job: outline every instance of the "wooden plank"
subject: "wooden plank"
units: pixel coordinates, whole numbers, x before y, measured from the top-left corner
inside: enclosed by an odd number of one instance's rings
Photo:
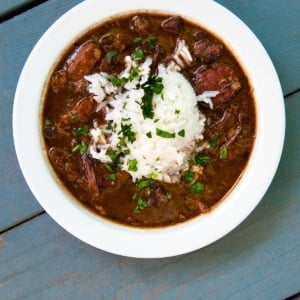
[[[42,211],[42,209],[30,192],[19,169],[15,153],[13,144],[11,120],[14,94],[18,78],[26,59],[34,45],[46,29],[63,13],[80,1],[49,1],[10,20],[0,24],[0,97],[1,101],[0,110],[0,138],[1,142],[0,153],[0,188],[1,192],[0,199],[1,200],[0,231],[34,215]],[[11,2],[9,1],[0,1],[3,6],[2,2]]]
[[[84,244],[64,231],[45,214],[34,219],[2,235],[0,245],[0,299],[120,299],[124,300],[141,299],[283,299],[298,292],[300,287],[300,192],[299,161],[294,158],[300,156],[300,147],[297,141],[299,124],[300,102],[300,92],[288,98],[286,105],[287,111],[287,127],[286,142],[282,159],[276,176],[270,188],[260,204],[250,216],[231,233],[219,241],[203,249],[189,254],[171,258],[146,260],[129,258],[112,255]]]
[[[33,8],[35,6],[47,0],[5,0],[0,2],[0,22],[2,22],[29,9]]]
[[[241,0],[237,1],[223,0],[217,0],[217,2],[223,5],[234,13],[247,24],[260,40],[269,54],[277,70],[282,86],[284,94],[286,94],[299,89],[300,77],[300,66],[299,62],[300,52],[300,4],[299,0],[278,0],[275,2],[272,0]]]

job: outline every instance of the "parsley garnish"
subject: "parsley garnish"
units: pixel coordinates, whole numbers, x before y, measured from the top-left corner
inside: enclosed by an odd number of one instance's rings
[[[153,119],[154,115],[152,104],[152,101],[154,94],[159,94],[161,93],[163,89],[162,78],[160,77],[154,76],[150,76],[146,82],[140,86],[143,88],[144,92],[144,96],[142,97],[142,101],[141,106],[144,118],[147,119],[145,118]]]
[[[183,179],[185,181],[183,182],[190,183],[193,181],[194,177],[194,173],[192,171],[188,170],[184,173]]]
[[[109,60],[113,59],[117,54],[117,51],[115,50],[113,50],[106,53],[106,58],[110,59]]]
[[[145,55],[142,49],[136,49],[138,50],[134,51],[133,55],[135,60],[139,61],[143,59],[145,56]]]
[[[154,48],[155,46],[155,44],[158,38],[158,36],[152,34],[148,36],[146,40],[150,48]]]
[[[175,138],[175,133],[170,133],[172,132],[165,131],[159,128],[156,128],[156,135],[161,137],[164,138]]]
[[[221,159],[226,159],[227,157],[227,153],[228,155],[227,151],[227,147],[226,145],[222,145],[220,148],[219,157]]]
[[[195,164],[199,165],[203,165],[209,162],[210,158],[209,156],[202,154],[199,153],[194,156],[194,160]]]
[[[138,36],[133,39],[133,43],[137,44],[141,42],[142,40],[142,38]]]
[[[138,170],[137,165],[137,160],[135,159],[129,159],[127,162],[128,169],[129,171],[133,171],[136,172]]]
[[[137,200],[137,204],[134,210],[134,213],[139,213],[144,209],[146,208],[148,204],[147,205],[147,201],[141,198],[138,198]],[[137,198],[137,196],[134,197]]]
[[[83,136],[89,133],[89,127],[86,123],[83,127],[75,128],[73,130],[73,134],[78,137],[79,136]]]
[[[136,132],[132,131],[131,126],[132,128],[132,124],[127,124],[121,123],[121,132],[120,130],[119,134],[122,133],[123,135],[123,137],[127,138],[127,140],[131,143],[133,143],[136,139]]]
[[[179,136],[184,137],[185,135],[185,130],[183,129],[181,130],[177,133]]]
[[[46,118],[44,122],[44,125],[47,127],[52,125],[52,121],[51,120]]]
[[[204,191],[204,184],[200,182],[197,182],[191,186],[191,192],[196,193],[200,193]]]
[[[83,141],[80,142],[82,143],[75,145],[77,146],[73,147],[71,151],[73,152],[71,153],[76,153],[78,151],[82,154],[86,153],[88,149],[88,145]]]

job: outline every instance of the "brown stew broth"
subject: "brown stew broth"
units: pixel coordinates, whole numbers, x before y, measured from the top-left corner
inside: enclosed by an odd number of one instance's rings
[[[209,212],[237,182],[248,162],[254,142],[256,125],[254,100],[252,90],[246,75],[237,60],[221,41],[203,28],[179,17],[147,13],[129,15],[110,20],[87,33],[71,46],[62,57],[52,73],[47,88],[43,110],[43,135],[50,163],[64,186],[82,203],[91,210],[108,219],[127,225],[150,227],[171,225],[188,220],[200,214]],[[181,182],[175,184],[149,180],[149,185],[145,188],[138,188],[136,183],[132,182],[130,175],[124,171],[114,170],[89,155],[86,148],[90,141],[88,132],[78,132],[78,128],[92,128],[95,120],[101,124],[105,124],[103,111],[96,112],[96,103],[87,91],[87,82],[83,76],[101,71],[118,75],[124,68],[124,56],[131,55],[137,49],[141,49],[145,55],[154,57],[152,66],[154,74],[158,63],[166,64],[171,61],[178,39],[184,39],[193,57],[193,62],[183,68],[182,73],[190,82],[197,94],[208,87],[224,89],[221,95],[216,96],[213,109],[200,102],[199,107],[206,117],[206,123],[203,142],[207,145],[200,153],[201,162],[195,163],[197,172],[190,183],[183,173]],[[203,190],[194,192],[190,189],[195,182],[201,182]],[[138,207],[138,199],[144,199],[143,207]],[[203,77],[210,81],[206,84],[202,83]]]

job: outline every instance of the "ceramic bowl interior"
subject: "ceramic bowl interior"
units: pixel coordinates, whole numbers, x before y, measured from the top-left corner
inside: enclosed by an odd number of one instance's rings
[[[50,216],[66,230],[81,240],[102,250],[121,255],[133,257],[152,258],[167,257],[187,253],[208,245],[226,235],[242,222],[253,210],[262,198],[270,184],[278,166],[283,146],[285,127],[285,117],[283,97],[278,77],[271,61],[263,46],[247,26],[228,10],[215,2],[206,0],[202,1],[190,0],[188,5],[181,0],[136,0],[126,1],[116,0],[108,1],[104,7],[98,0],[87,0],[70,10],[53,24],[41,38],[32,51],[24,67],[19,80],[15,96],[13,115],[13,129],[16,152],[24,176],[35,197]],[[211,212],[175,226],[156,229],[141,229],[128,227],[113,223],[98,217],[77,203],[57,181],[51,170],[44,152],[41,134],[41,111],[44,88],[50,72],[58,58],[70,43],[89,29],[111,16],[128,12],[145,10],[149,11],[176,14],[198,23],[219,37],[235,54],[248,76],[254,90],[257,120],[257,137],[248,165],[242,177],[225,199]]]

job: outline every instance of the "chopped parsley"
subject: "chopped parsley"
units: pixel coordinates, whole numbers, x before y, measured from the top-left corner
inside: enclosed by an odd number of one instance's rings
[[[134,51],[133,56],[136,61],[139,61],[144,59],[145,55],[143,50],[141,49],[136,49],[138,50]]]
[[[133,39],[133,43],[138,44],[142,41],[142,38],[138,36]]]
[[[170,132],[163,130],[159,128],[156,128],[156,135],[161,137],[164,138],[175,138],[176,134],[175,136],[175,133]]]
[[[209,144],[212,149],[215,149],[216,148],[218,143],[217,142],[215,139],[213,139],[209,141]]]
[[[147,38],[146,40],[149,46],[149,47],[153,49],[155,46],[156,41],[158,40],[158,36],[151,34],[147,37]]]
[[[185,130],[183,129],[181,130],[177,133],[177,134],[182,137],[185,137]]]
[[[128,169],[129,171],[133,171],[136,172],[138,170],[137,165],[137,160],[135,159],[129,159],[127,162]]]
[[[196,182],[196,183],[192,185],[190,190],[192,191],[190,192],[196,193],[200,193],[204,191],[204,184],[200,182]]]
[[[74,136],[80,137],[78,136],[83,136],[89,133],[89,126],[86,124],[84,125],[83,126],[78,128],[74,128],[73,131]]]
[[[137,200],[137,202],[136,207],[135,207],[133,212],[135,213],[139,213],[144,209],[146,208],[148,204],[147,205],[147,201],[141,198],[137,198],[138,197],[136,196],[134,197],[138,199]]]
[[[116,179],[116,174],[114,173],[112,173],[106,176],[107,181],[108,180],[111,181],[115,181]]]
[[[225,145],[223,145],[220,147],[219,158],[223,160],[227,158],[227,154],[228,154],[227,150],[227,146]]]
[[[106,53],[106,58],[110,60],[114,58],[117,54],[117,51],[115,50],[113,50]]]
[[[119,87],[125,85],[128,80],[127,78],[123,77],[119,78],[121,77],[114,76],[116,77],[112,77],[110,80],[113,86]]]
[[[194,177],[194,173],[192,171],[188,170],[184,173],[183,178],[184,182],[187,183],[191,183],[193,181]]]
[[[142,179],[138,179],[136,182],[136,185],[138,189],[142,189],[152,187],[153,183],[153,179],[151,178],[140,178]]]
[[[144,91],[144,96],[142,97],[142,101],[141,106],[144,118],[147,119],[145,118],[153,119],[154,115],[152,103],[152,101],[154,94],[159,94],[161,93],[163,89],[162,78],[160,77],[154,76],[150,76],[146,82],[141,86]]]
[[[78,152],[78,151],[82,154],[86,153],[88,149],[88,145],[82,140],[81,142],[72,148],[71,152],[74,153]]]
[[[126,139],[131,143],[133,143],[136,139],[136,132],[132,131],[131,126],[132,128],[132,124],[127,124],[121,123],[121,132],[120,130],[119,134],[122,133],[124,138],[128,138]]]
[[[47,127],[52,125],[52,121],[51,120],[46,118],[44,122],[44,125]]]
[[[148,138],[152,138],[152,132],[150,131],[146,133],[146,135]]]
[[[210,157],[206,155],[198,153],[198,154],[195,155],[193,160],[195,164],[199,165],[203,165],[208,163],[210,159]]]

